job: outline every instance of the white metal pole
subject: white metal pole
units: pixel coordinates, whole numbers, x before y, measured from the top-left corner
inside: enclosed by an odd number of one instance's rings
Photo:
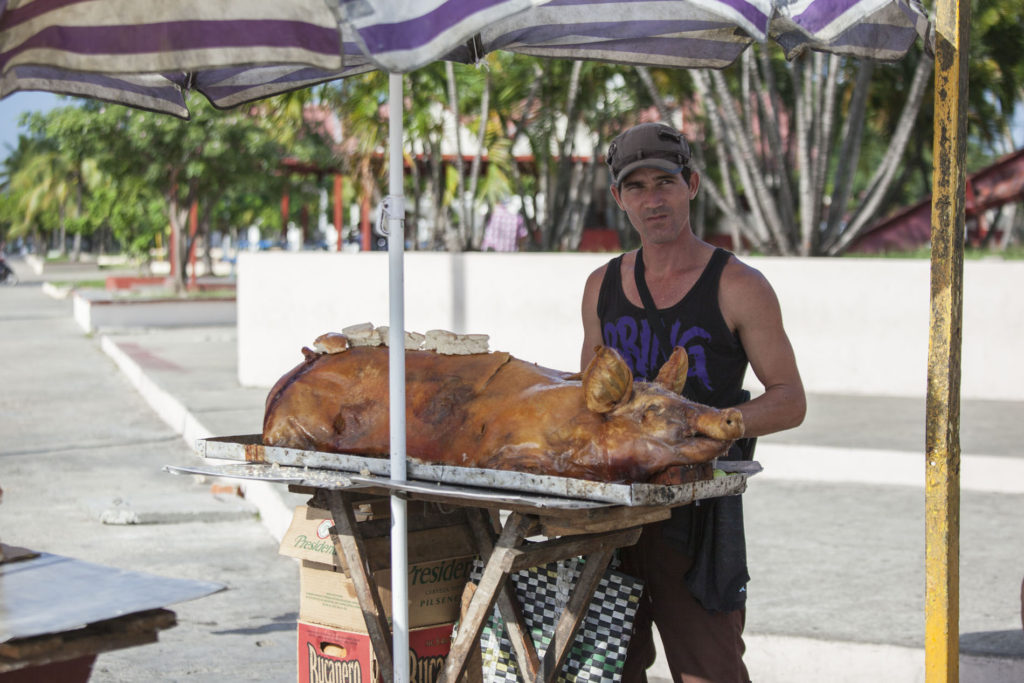
[[[406,444],[404,320],[404,198],[403,193],[404,159],[402,143],[403,135],[403,74],[390,73],[389,81],[389,201],[385,208],[388,212],[389,294],[389,387],[390,409],[390,475],[393,480],[405,481],[406,477]],[[393,494],[391,498],[391,533],[393,668],[396,683],[406,683],[410,680],[409,661],[407,521],[406,499]]]

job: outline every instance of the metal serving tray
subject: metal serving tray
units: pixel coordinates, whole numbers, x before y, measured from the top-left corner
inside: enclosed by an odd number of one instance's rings
[[[561,499],[632,506],[675,505],[690,503],[697,500],[740,494],[745,491],[748,478],[763,469],[757,461],[743,462],[722,461],[716,466],[731,473],[725,477],[679,485],[619,484],[596,482],[572,478],[509,471],[422,463],[410,457],[407,467],[407,481],[390,480],[390,463],[388,459],[345,454],[330,453],[262,445],[261,434],[198,439],[195,450],[202,457],[213,460],[236,461],[272,467],[253,467],[230,474],[223,468],[218,476],[231,476],[294,483],[324,488],[382,486],[386,488],[411,491],[431,482],[430,492],[444,492],[437,485],[449,485],[463,494],[482,496],[491,492],[507,499],[509,492]],[[173,468],[182,471],[197,468]],[[209,471],[195,473],[214,474]]]
[[[372,489],[424,494],[455,503],[481,504],[485,506],[506,507],[526,507],[542,510],[586,510],[610,507],[612,503],[549,496],[523,492],[460,486],[435,482],[409,481],[395,481],[385,477],[366,476],[331,470],[300,467],[282,466],[275,464],[249,464],[235,463],[224,465],[190,466],[164,466],[165,471],[181,475],[195,475],[244,479],[330,490],[353,489]]]

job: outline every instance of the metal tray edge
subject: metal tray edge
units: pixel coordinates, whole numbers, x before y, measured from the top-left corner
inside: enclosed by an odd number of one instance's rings
[[[425,482],[511,491],[563,498],[604,502],[632,506],[670,505],[717,497],[742,494],[746,489],[748,477],[760,471],[760,465],[752,461],[739,471],[715,479],[678,485],[630,484],[614,484],[547,475],[430,464],[410,458],[406,473],[410,479]],[[196,453],[205,458],[337,472],[390,478],[390,463],[388,459],[346,454],[340,454],[261,445],[263,437],[259,434],[198,438],[195,447]]]

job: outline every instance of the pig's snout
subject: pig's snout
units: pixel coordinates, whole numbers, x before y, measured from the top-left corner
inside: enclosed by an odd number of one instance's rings
[[[705,412],[699,415],[696,421],[696,432],[720,440],[733,440],[741,438],[744,433],[742,413],[736,408],[725,409]]]

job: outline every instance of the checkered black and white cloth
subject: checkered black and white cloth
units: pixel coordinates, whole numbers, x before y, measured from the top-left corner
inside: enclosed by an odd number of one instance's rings
[[[619,681],[636,611],[642,591],[642,581],[609,568],[601,579],[578,631],[558,680],[571,683]],[[581,557],[523,571],[512,577],[526,626],[532,635],[539,656],[543,657],[549,644],[557,622],[565,608],[583,565]],[[506,635],[503,622],[496,607],[481,635],[484,681],[490,683],[521,681],[511,644]],[[483,567],[481,561],[476,560],[471,578],[479,582]]]

